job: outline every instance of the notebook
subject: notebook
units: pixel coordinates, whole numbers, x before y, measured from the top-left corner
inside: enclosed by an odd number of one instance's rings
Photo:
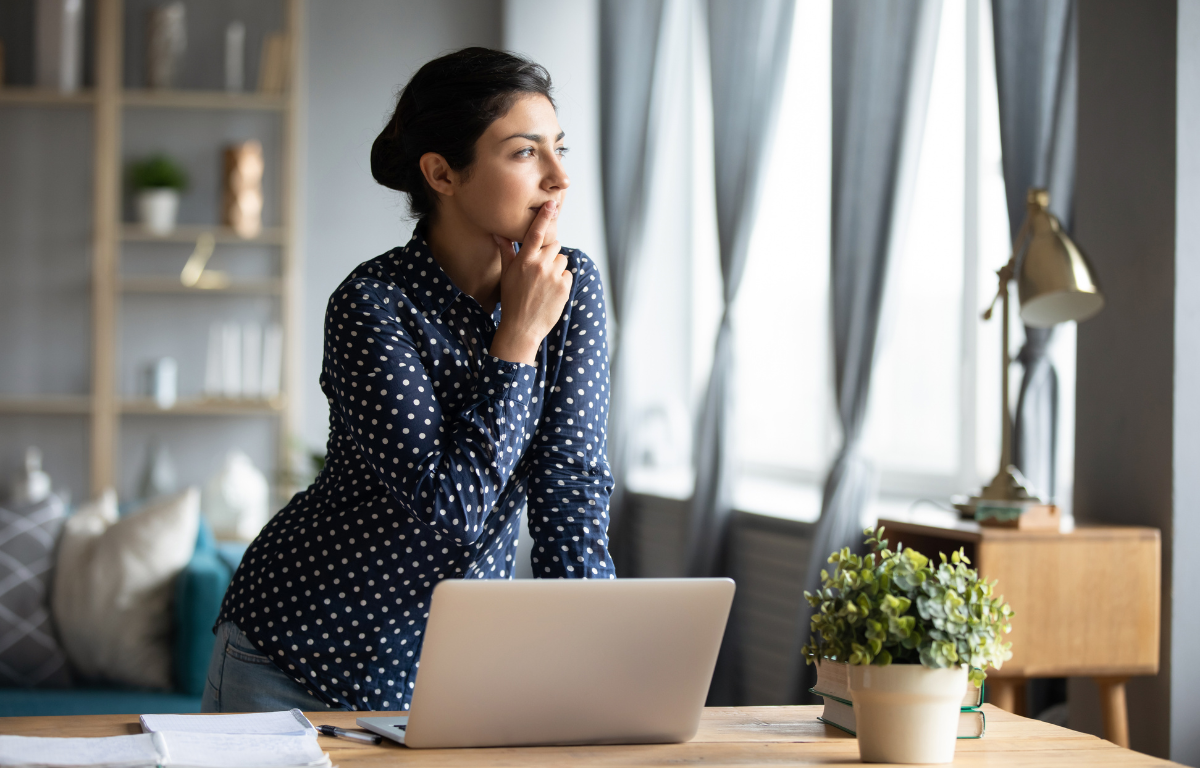
[[[302,735],[225,734],[206,732],[155,732],[135,735],[94,738],[72,738],[0,736],[0,766],[7,768],[64,768],[78,766],[93,768],[141,768],[157,766],[164,768],[330,768],[330,760],[318,745],[317,739]]]
[[[162,766],[166,768],[302,768],[327,768],[331,762],[318,745],[316,730],[299,709],[287,711],[223,715],[192,715],[148,714],[140,717],[143,734],[102,738],[53,738],[0,736],[0,766],[44,767],[87,766],[122,768],[138,766]]]
[[[173,732],[274,735],[304,735],[317,736],[317,730],[298,708],[285,711],[240,714],[210,715],[147,714],[140,717],[143,731],[147,733],[169,731]]]

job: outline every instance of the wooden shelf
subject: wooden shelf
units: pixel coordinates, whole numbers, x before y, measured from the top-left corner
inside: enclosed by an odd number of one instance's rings
[[[95,103],[94,92],[85,90],[71,93],[63,93],[55,90],[27,87],[8,87],[0,87],[0,104],[62,106],[88,106]]]
[[[249,92],[231,93],[220,91],[186,90],[124,90],[120,98],[125,107],[146,108],[234,110],[283,111],[288,106],[286,97],[282,95],[265,94]]]
[[[223,288],[197,288],[185,286],[176,277],[146,277],[142,278],[125,278],[120,284],[123,293],[158,294],[183,294],[206,295],[234,294],[245,295],[281,295],[283,291],[283,282],[276,278],[238,280]]]
[[[180,400],[170,409],[161,409],[152,398],[123,400],[120,405],[121,413],[129,415],[160,415],[269,416],[281,413],[284,407],[281,400],[247,399],[200,399]]]
[[[86,415],[90,413],[92,400],[89,396],[32,396],[28,397],[14,396],[0,397],[0,414],[59,415]]]
[[[120,239],[125,242],[162,243],[177,243],[194,244],[203,233],[211,233],[216,244],[250,244],[283,245],[285,241],[285,231],[278,227],[265,227],[256,238],[243,238],[230,228],[198,225],[179,225],[169,235],[160,235],[149,232],[137,224],[125,223],[120,232]]]

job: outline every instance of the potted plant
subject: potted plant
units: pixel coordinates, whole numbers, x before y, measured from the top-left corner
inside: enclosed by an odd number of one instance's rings
[[[150,233],[166,236],[174,230],[178,209],[180,192],[186,188],[188,181],[186,171],[164,155],[156,155],[133,163],[130,167],[130,182],[135,194],[136,205],[140,222]]]
[[[989,667],[998,669],[1011,655],[1011,644],[1001,640],[1011,629],[1012,609],[994,594],[995,582],[982,581],[961,549],[937,563],[908,547],[890,550],[882,528],[864,530],[869,553],[860,557],[846,548],[829,556],[833,571],[821,570],[822,585],[816,594],[805,591],[805,597],[814,608],[809,642],[802,650],[808,663],[847,663],[860,755],[865,762],[946,763],[953,761],[960,705],[968,682],[980,687]]]

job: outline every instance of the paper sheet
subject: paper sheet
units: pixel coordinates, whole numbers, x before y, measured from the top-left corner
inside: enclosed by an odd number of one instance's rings
[[[225,768],[229,766],[253,766],[257,768],[281,768],[287,766],[329,766],[329,761],[315,737],[289,735],[229,734],[188,732],[160,732],[165,745],[164,765],[169,766],[197,768]]]
[[[149,714],[140,716],[142,727],[144,732],[170,731],[177,732],[276,735],[317,735],[314,727],[298,708],[286,711],[221,715],[193,715]]]
[[[71,738],[0,736],[0,766],[146,766],[153,768],[160,760],[151,734],[141,734],[98,738]]]

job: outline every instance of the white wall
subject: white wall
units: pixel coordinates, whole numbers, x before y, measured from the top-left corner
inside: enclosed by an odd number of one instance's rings
[[[323,452],[327,436],[328,407],[319,387],[324,309],[330,293],[358,264],[407,241],[411,231],[403,196],[376,184],[370,174],[369,153],[372,142],[389,117],[400,89],[423,63],[444,53],[471,45],[498,47],[501,43],[501,8],[498,0],[309,0],[307,4],[307,65],[304,115],[305,147],[302,160],[305,192],[302,204],[303,269],[300,302],[298,394],[300,406],[297,428],[307,448]]]
[[[600,161],[599,0],[573,0],[567,3],[544,0],[503,0],[503,47],[532,59],[547,68],[551,75],[560,124],[566,133],[565,142],[569,149],[566,164],[571,184],[558,226],[560,241],[566,246],[581,249],[606,269]]]

